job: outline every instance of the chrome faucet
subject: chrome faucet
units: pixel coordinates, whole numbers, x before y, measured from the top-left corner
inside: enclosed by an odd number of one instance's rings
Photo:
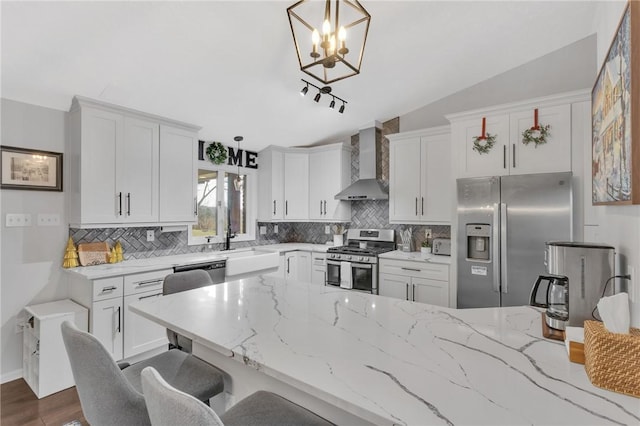
[[[224,251],[231,250],[232,250],[231,246],[230,246],[232,237],[233,238],[235,238],[236,234],[234,232],[232,235],[231,224],[231,209],[227,207],[227,226],[225,238],[225,245],[223,249]]]

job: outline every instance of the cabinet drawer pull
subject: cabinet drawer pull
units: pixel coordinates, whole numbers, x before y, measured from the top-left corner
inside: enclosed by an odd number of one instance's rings
[[[137,286],[138,288],[156,284],[160,284],[163,283],[163,279],[158,279],[156,280],[152,280],[142,281],[135,284],[136,288]]]
[[[122,214],[122,192],[119,192],[118,196],[119,202],[119,206],[118,215],[121,216]]]
[[[131,214],[131,194],[129,193],[127,193],[127,216],[130,216]]]
[[[162,293],[155,293],[157,294],[148,295],[139,297],[138,300],[140,301],[144,299],[160,296],[162,296]]]
[[[102,293],[107,292],[111,292],[117,289],[117,287],[115,286],[111,286],[109,287],[103,287],[101,291]]]
[[[420,269],[416,269],[412,268],[401,267],[402,270],[411,271],[418,272],[422,271]]]

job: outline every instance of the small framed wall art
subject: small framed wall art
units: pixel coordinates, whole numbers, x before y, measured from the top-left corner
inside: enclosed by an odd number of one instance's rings
[[[640,2],[629,0],[592,91],[592,204],[597,205],[640,204]]]
[[[62,162],[63,154],[59,153],[21,148],[6,146],[0,146],[1,158],[1,189],[35,190],[54,191],[62,192],[62,170],[63,166]]]

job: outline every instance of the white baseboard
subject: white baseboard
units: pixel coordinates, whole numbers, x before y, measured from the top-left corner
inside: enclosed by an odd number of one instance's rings
[[[22,369],[18,369],[8,373],[2,374],[0,377],[0,383],[3,384],[23,377],[23,373]]]

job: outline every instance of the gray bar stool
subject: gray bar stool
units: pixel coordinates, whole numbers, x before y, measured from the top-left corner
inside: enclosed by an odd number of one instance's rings
[[[220,418],[212,409],[191,396],[174,388],[161,377],[151,366],[142,370],[142,384],[152,426],[172,426],[183,424],[202,426],[268,426],[272,425],[285,426],[327,426],[332,424],[314,413],[275,394],[264,391],[256,392],[236,404]]]

